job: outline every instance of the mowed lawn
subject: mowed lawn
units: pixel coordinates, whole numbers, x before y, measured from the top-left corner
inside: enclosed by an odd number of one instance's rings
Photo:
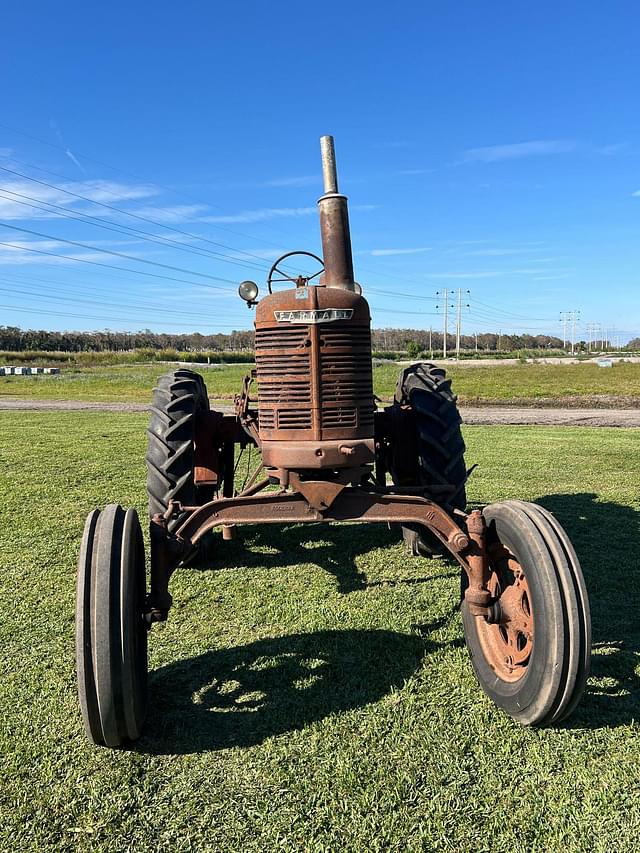
[[[524,404],[607,405],[640,406],[640,364],[617,363],[607,370],[593,364],[526,364],[487,366],[467,366],[447,365],[447,371],[462,404],[519,402]],[[0,378],[0,397],[138,403],[149,403],[151,391],[158,377],[177,366],[168,364],[147,365],[121,365],[81,368],[64,366],[60,375],[8,376]],[[212,400],[230,401],[241,389],[242,379],[253,365],[198,365],[197,369],[205,378]],[[395,363],[381,364],[374,365],[374,391],[385,401],[392,397],[401,366]]]
[[[112,500],[135,506],[145,516],[143,414],[5,412],[0,415],[1,502],[0,633],[0,849],[9,851],[124,850],[217,851],[637,851],[640,834],[640,571],[640,433],[630,430],[517,427],[467,427],[468,461],[479,463],[470,483],[470,500],[482,503],[509,497],[541,500],[568,528],[582,559],[593,608],[594,656],[588,694],[574,716],[561,729],[525,730],[494,708],[475,682],[464,645],[457,603],[458,571],[450,560],[408,559],[396,533],[383,526],[349,525],[243,529],[234,543],[219,541],[209,568],[179,570],[172,583],[175,605],[167,624],[154,627],[150,637],[151,709],[145,735],[132,749],[112,751],[87,744],[77,708],[73,653],[75,564],[85,513]]]

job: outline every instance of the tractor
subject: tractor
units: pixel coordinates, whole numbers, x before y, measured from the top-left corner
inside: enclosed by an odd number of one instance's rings
[[[510,499],[467,512],[465,489],[467,479],[460,413],[443,367],[422,361],[401,369],[392,403],[383,407],[373,393],[370,307],[354,277],[347,199],[338,189],[333,137],[321,137],[324,192],[318,202],[323,258],[308,252],[291,252],[276,260],[266,277],[268,294],[258,302],[258,285],[242,281],[238,293],[255,312],[255,370],[245,377],[232,414],[212,410],[202,376],[185,368],[163,375],[154,391],[148,431],[147,478],[150,524],[150,572],[147,580],[144,540],[137,512],[114,504],[88,514],[81,543],[77,575],[76,648],[79,699],[85,731],[91,742],[116,748],[136,740],[142,732],[147,702],[147,645],[150,628],[166,619],[173,602],[168,586],[173,572],[195,558],[204,541],[217,529],[218,548],[243,525],[349,522],[387,524],[401,531],[411,554],[427,556],[444,552],[460,565],[462,618],[465,639],[477,681],[497,706],[523,725],[554,725],[572,713],[584,690],[590,662],[590,619],[587,593],[578,558],[565,531],[551,513],[533,503]],[[234,481],[236,454],[247,447],[259,449],[259,464],[239,490]]]

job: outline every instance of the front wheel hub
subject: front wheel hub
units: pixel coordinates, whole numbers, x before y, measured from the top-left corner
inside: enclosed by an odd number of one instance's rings
[[[512,553],[502,546],[497,558],[490,553],[490,577],[487,585],[493,601],[489,618],[478,618],[478,633],[481,646],[487,662],[501,679],[508,682],[518,681],[525,675],[533,647],[534,635],[534,622],[528,583],[520,564]]]

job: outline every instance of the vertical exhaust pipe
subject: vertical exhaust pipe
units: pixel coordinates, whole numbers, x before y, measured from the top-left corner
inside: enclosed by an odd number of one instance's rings
[[[320,140],[321,148],[324,194],[318,201],[320,218],[321,239],[325,269],[323,280],[325,286],[355,291],[352,253],[347,203],[347,197],[339,193],[335,158],[334,141],[333,136],[322,136]]]

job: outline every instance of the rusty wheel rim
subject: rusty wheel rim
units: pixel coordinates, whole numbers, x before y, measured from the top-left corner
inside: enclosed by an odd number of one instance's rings
[[[531,656],[534,639],[534,619],[528,582],[521,565],[514,554],[503,543],[492,543],[488,547],[490,574],[488,587],[493,599],[499,603],[500,619],[499,623],[490,623],[481,618],[477,620],[480,645],[487,663],[500,679],[506,682],[517,682],[525,676]]]

